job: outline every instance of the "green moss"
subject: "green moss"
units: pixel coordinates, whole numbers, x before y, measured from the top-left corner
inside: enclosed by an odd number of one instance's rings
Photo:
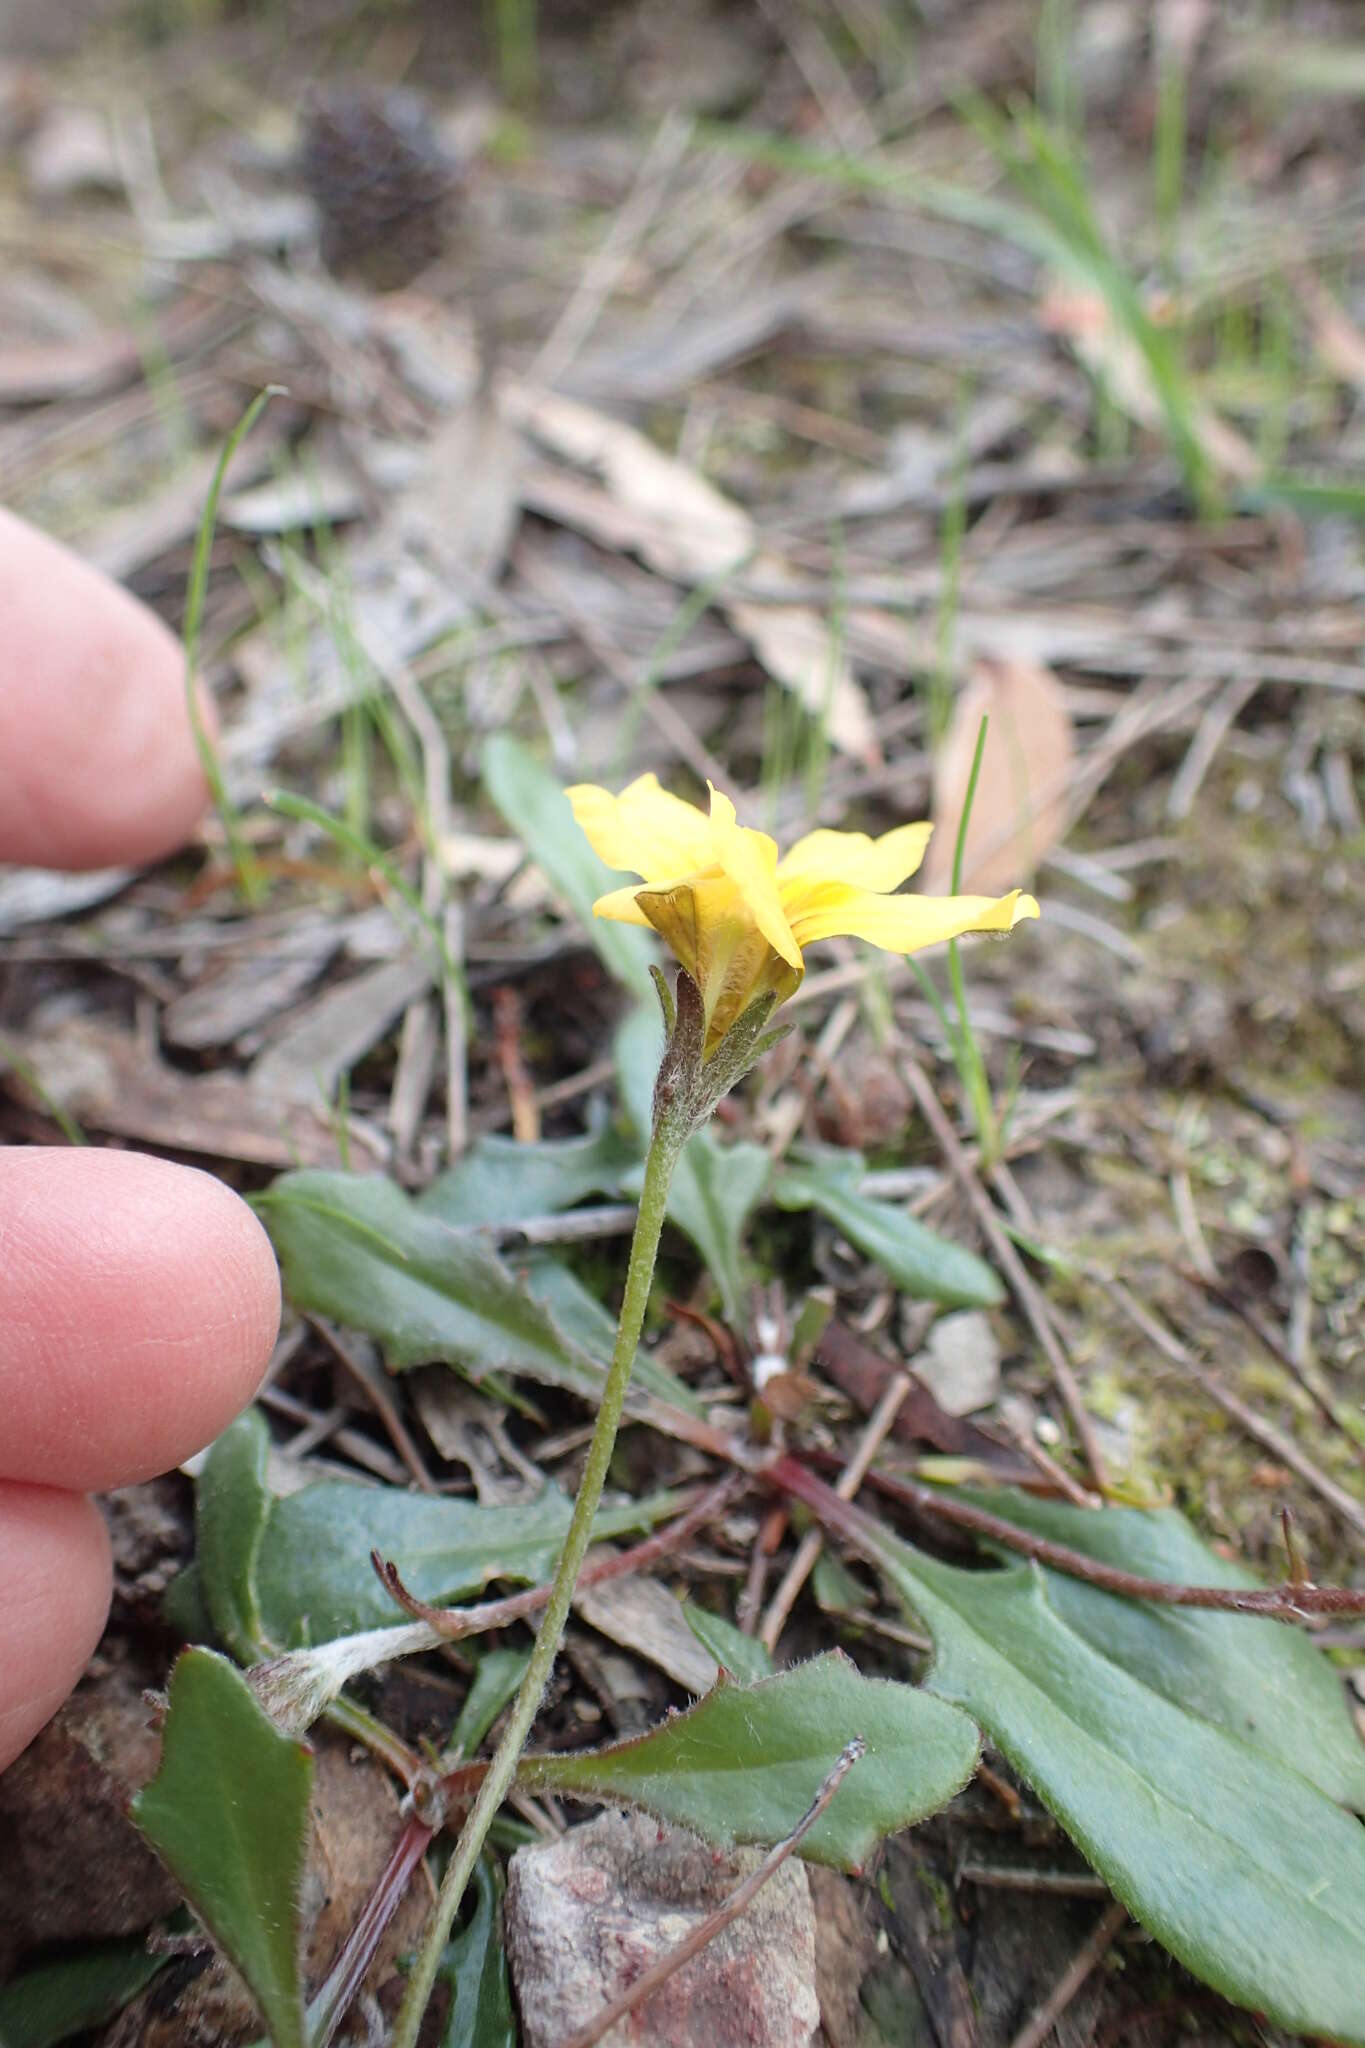
[[[950,1887],[938,1874],[921,1861],[915,1861],[914,1872],[916,1880],[931,1902],[940,1927],[946,1933],[953,1925],[953,1899]]]

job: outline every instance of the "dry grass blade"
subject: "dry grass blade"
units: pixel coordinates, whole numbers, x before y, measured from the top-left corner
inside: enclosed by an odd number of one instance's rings
[[[1278,1462],[1296,1473],[1359,1538],[1365,1538],[1365,1506],[1334,1481],[1291,1438],[1259,1414],[1197,1360],[1190,1348],[1173,1335],[1121,1282],[1099,1275],[1100,1282],[1118,1307],[1145,1334],[1167,1360],[1195,1384]]]
[[[876,1454],[891,1429],[902,1404],[913,1391],[915,1382],[903,1371],[892,1378],[867,1425],[852,1459],[837,1481],[835,1489],[843,1499],[853,1500]],[[820,1556],[824,1542],[822,1533],[814,1527],[805,1534],[772,1600],[757,1635],[770,1654],[774,1653],[782,1630],[801,1589]]]
[[[1060,287],[1045,298],[1039,315],[1047,330],[1064,335],[1081,361],[1109,391],[1113,400],[1144,428],[1160,429],[1164,409],[1148,364],[1132,335],[1119,326],[1101,293]],[[1242,435],[1207,405],[1191,406],[1191,420],[1204,454],[1226,478],[1242,484],[1256,479],[1262,467],[1256,453]]]
[[[993,1254],[1007,1278],[1049,1362],[1059,1392],[1071,1418],[1096,1486],[1103,1490],[1108,1482],[1108,1470],[1093,1422],[1085,1408],[1080,1388],[1058,1337],[1044,1298],[1032,1281],[1018,1253],[1004,1229],[926,1075],[911,1054],[902,1051],[901,1066],[921,1111],[980,1223]]]

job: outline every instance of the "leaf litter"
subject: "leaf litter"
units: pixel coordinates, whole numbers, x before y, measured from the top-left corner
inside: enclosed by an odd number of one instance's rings
[[[622,7],[595,32],[611,104],[501,128],[452,196],[447,248],[398,293],[319,269],[285,133],[299,80],[345,69],[341,37],[284,35],[275,87],[233,127],[207,83],[248,61],[224,23],[172,24],[185,97],[170,109],[155,56],[128,35],[126,88],[145,99],[163,190],[121,156],[122,189],[68,193],[1,288],[13,343],[0,358],[0,452],[10,501],[178,619],[190,545],[220,441],[255,388],[289,385],[240,454],[214,556],[203,644],[236,801],[284,786],[348,821],[349,845],[305,819],[249,810],[272,899],[249,914],[232,898],[217,820],[192,855],[151,876],[0,877],[6,992],[0,1118],[8,1140],[52,1139],[58,1113],[101,1136],[199,1158],[256,1193],[289,1168],[402,1178],[328,1311],[376,1334],[392,1365],[470,1364],[518,1456],[565,1490],[619,1290],[621,1245],[591,1215],[629,1203],[641,1112],[619,1095],[609,1051],[647,952],[584,916],[596,886],[551,805],[566,780],[621,781],[647,767],[687,795],[717,767],[780,838],[819,823],[873,831],[931,809],[948,851],[982,707],[993,734],[967,857],[1038,869],[1045,916],[1023,959],[969,951],[970,1007],[1005,1118],[1004,1161],[965,1161],[1043,1295],[1120,1499],[1179,1505],[1205,1545],[1199,1570],[1285,1575],[1281,1507],[1318,1581],[1359,1584],[1359,1425],[1365,1385],[1358,865],[1364,740],[1358,643],[1358,216],[1344,184],[1351,134],[1320,82],[1295,104],[1246,95],[1265,40],[1214,11],[1189,60],[1187,156],[1241,175],[1185,182],[1173,256],[1148,213],[1151,168],[1131,92],[1146,50],[1140,9],[1099,10],[1059,63],[1043,18],[1001,4],[921,30],[911,62],[887,7],[710,12]],[[891,1435],[903,1471],[1016,1484],[1019,1521],[1087,1515],[1055,1494],[1092,1483],[1036,1334],[903,1086],[869,1141],[843,1077],[915,1048],[960,1130],[969,1131],[939,1019],[899,969],[852,958],[810,976],[795,1016],[813,1042],[840,997],[855,1002],[843,1047],[804,1081],[788,1046],[697,1154],[662,1274],[683,1305],[725,1313],[741,1372],[760,1346],[754,1288],[778,1280],[794,1313],[818,1283],[890,1374],[914,1355],[900,1297],[948,1273],[947,1308],[984,1301],[1003,1353],[998,1395],[966,1428],[912,1397]],[[1080,1908],[954,1876],[999,1861],[1002,1806],[981,1782],[889,1856],[884,1896],[862,1900],[923,1978],[938,2039],[1003,2046],[1083,1947]],[[622,1440],[617,1475],[631,1499],[692,1481],[747,1432],[750,1398],[660,1291],[638,1425]],[[1282,1687],[1281,1754],[1316,1687],[1327,1795],[1359,1798],[1345,1693],[1297,1635],[1298,1674],[1237,1648],[1274,1624],[1142,1609],[1152,1659],[1180,1691],[1183,1652],[1224,1631],[1210,1718],[1247,1716],[1259,1676]],[[326,1489],[393,1454],[381,1415],[304,1323],[284,1343],[269,1412],[302,1477]],[[783,1525],[757,1491],[669,1565],[718,1629],[761,1606]],[[578,1620],[536,1747],[568,1757],[639,1732],[598,1688],[590,1614]],[[443,1739],[470,1689],[472,1662],[389,1666],[360,1696],[398,1740]],[[843,1643],[873,1677],[923,1675],[871,1593],[853,1623],[801,1596],[779,1646],[785,1664]],[[783,1427],[828,1453],[882,1394],[838,1337],[788,1363],[819,1396]],[[1124,1969],[1072,1992],[1078,2027],[1207,1994],[1119,1932]],[[1027,1785],[1059,1812],[1067,1795],[1005,1722],[991,1732],[1028,1780],[1009,1845],[1026,1880],[1071,1855]],[[493,53],[413,17],[409,58],[443,122]],[[1004,101],[1036,76],[1062,164],[961,120],[963,88]],[[511,988],[543,1153],[500,1160],[513,1107],[493,1017]],[[1056,206],[1078,146],[1071,86],[1085,107],[1085,212],[1067,212],[1067,275],[1022,220]],[[1112,1597],[1061,1579],[1052,1597],[1093,1656],[1113,1656]],[[453,1509],[472,1486],[402,1378],[394,1396]],[[117,1612],[106,1654],[164,1685],[165,1652],[135,1602]],[[440,1334],[441,1267],[476,1272],[495,1321]],[[421,1293],[420,1339],[374,1314],[374,1263]],[[1209,1271],[1273,1334],[1294,1372],[1180,1270]],[[540,31],[549,110],[576,48],[547,5]],[[637,1658],[647,1726],[687,1693]],[[393,1230],[421,1219],[442,1257],[393,1261]],[[1346,1620],[1318,1636],[1348,1679],[1365,1640]],[[686,131],[640,140],[661,82]],[[1322,25],[1290,15],[1280,57],[1319,48]],[[619,1658],[632,1626],[604,1586],[600,1625]],[[719,127],[702,45],[737,85]],[[431,948],[458,913],[457,986]],[[1201,2039],[1236,2039],[1231,2010],[1203,2007]],[[137,2039],[155,1984],[108,2034]],[[445,1156],[464,1101],[477,1149]],[[867,1966],[868,2008],[895,1977],[887,1958]],[[63,91],[103,104],[78,56]],[[1184,489],[1197,471],[1217,498],[1200,519]],[[933,745],[944,691],[961,740]],[[547,1243],[542,1225],[579,1216],[584,1235]],[[431,732],[449,756],[434,814]],[[877,1172],[918,1174],[909,1194],[878,1190]],[[445,1025],[419,1030],[437,976]]]

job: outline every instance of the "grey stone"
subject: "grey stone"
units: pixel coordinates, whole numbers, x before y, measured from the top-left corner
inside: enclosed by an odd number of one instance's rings
[[[523,1848],[512,1859],[503,1914],[506,1946],[520,2010],[524,2048],[555,2048],[719,1907],[760,1859],[758,1851],[714,1852],[691,1835],[638,1815],[607,1813],[550,1844]],[[805,1869],[793,1856],[769,1879],[743,1914],[603,2036],[603,2048],[809,2048],[821,2020],[816,1990],[814,1914]]]

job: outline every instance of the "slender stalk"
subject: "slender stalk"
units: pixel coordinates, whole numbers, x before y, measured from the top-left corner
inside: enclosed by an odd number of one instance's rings
[[[986,1164],[993,1164],[999,1152],[999,1133],[982,1056],[972,1028],[958,943],[954,938],[948,944],[949,977],[958,1017],[956,1041],[959,1052],[958,1067],[970,1102],[977,1135]],[[955,845],[951,887],[953,895],[960,893],[967,838],[988,731],[988,718],[982,715]]]
[[[406,1588],[396,1567],[373,1550],[370,1561],[385,1588],[410,1617],[423,1622],[448,1641],[506,1626],[530,1615],[547,1603],[552,1589],[547,1583],[510,1596],[468,1606],[434,1606],[416,1599]],[[650,1537],[625,1550],[604,1556],[580,1570],[578,1590],[599,1585],[618,1577],[634,1574],[678,1547],[701,1526],[723,1511],[745,1480],[737,1471],[709,1488],[699,1489],[684,1514]]]
[[[491,1825],[512,1782],[552,1670],[606,1480],[647,1307],[672,1174],[688,1130],[679,1120],[658,1117],[647,1157],[616,1342],[567,1537],[521,1688],[447,1870],[397,2019],[391,2048],[415,2048],[424,2013],[462,1896]]]
[[[410,1791],[425,1770],[422,1757],[375,1716],[357,1702],[340,1693],[326,1708],[324,1716],[330,1723],[367,1747],[375,1758],[389,1768]]]
[[[309,2004],[307,2015],[308,2048],[327,2048],[371,1966],[380,1941],[402,1901],[409,1882],[433,1836],[433,1829],[414,1816],[408,1820],[371,1894],[321,1986]]]
[[[237,811],[228,791],[215,743],[204,716],[197,685],[197,655],[220,493],[234,455],[272,397],[284,394],[282,387],[270,385],[257,394],[227,437],[215,469],[197,533],[187,591],[183,632],[186,709],[200,766],[222,825],[239,889],[248,906],[259,903],[264,887],[259,866],[242,832]]]

